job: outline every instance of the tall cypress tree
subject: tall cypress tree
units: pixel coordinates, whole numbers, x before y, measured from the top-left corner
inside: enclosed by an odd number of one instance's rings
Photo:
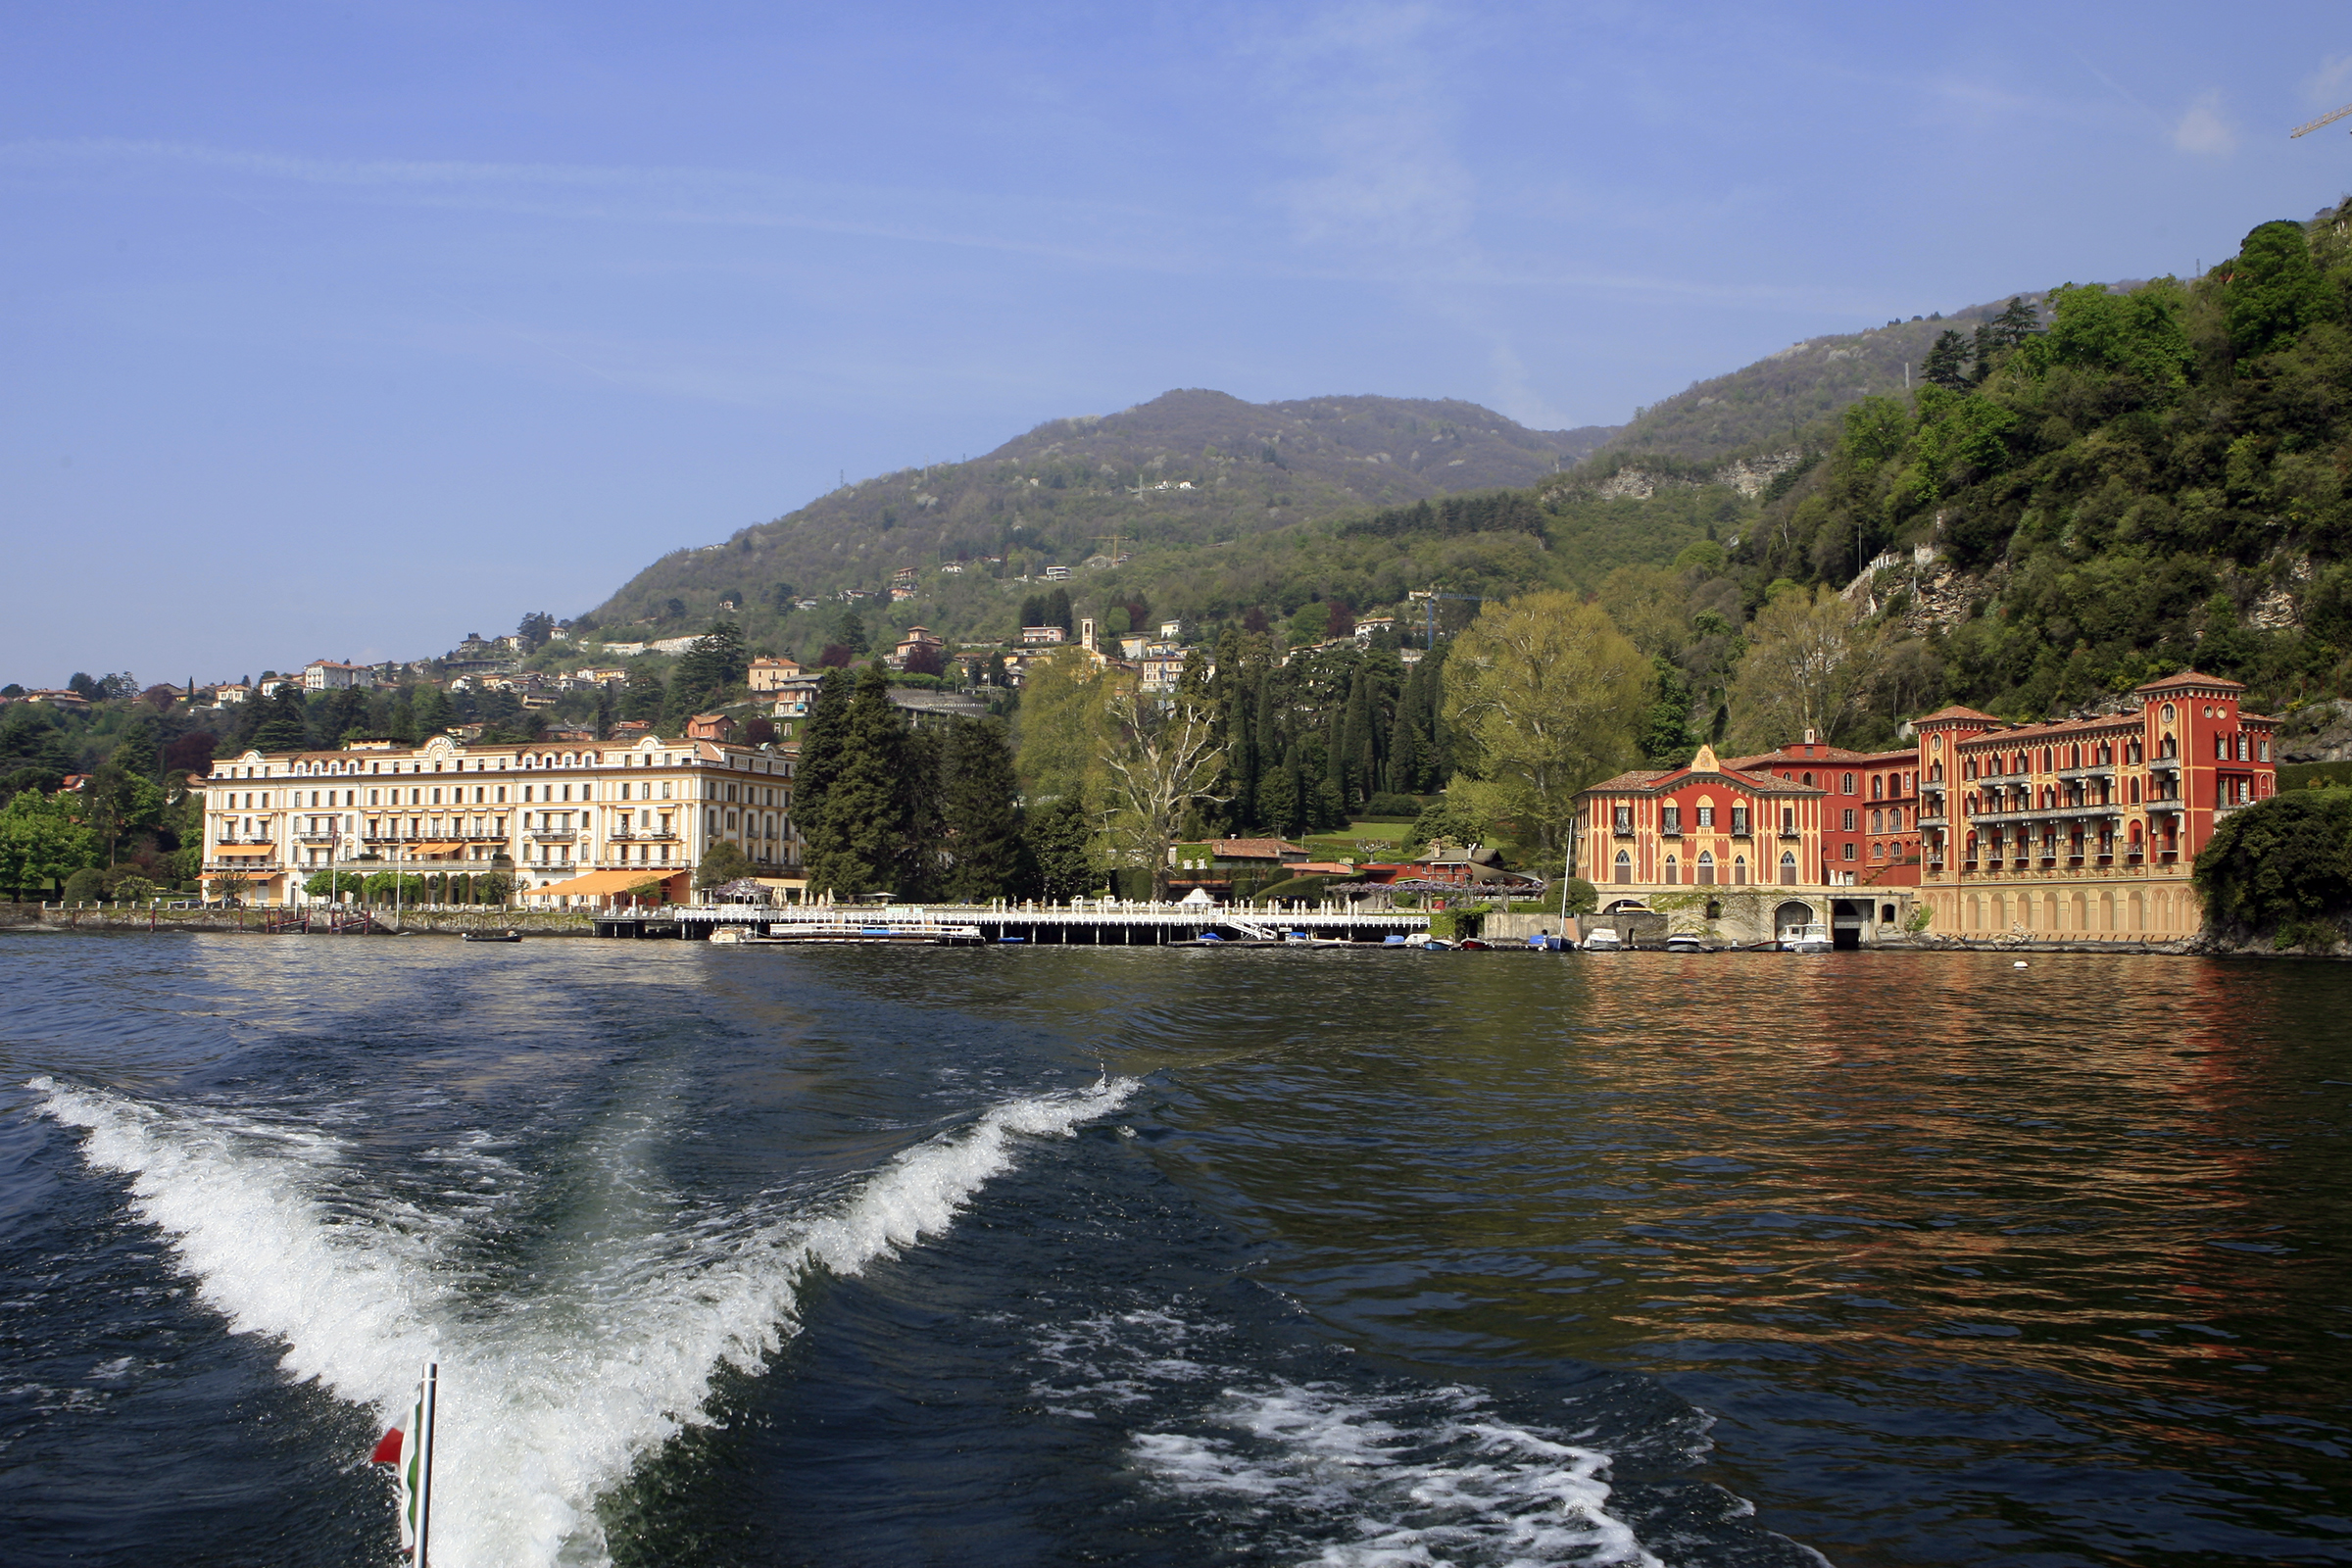
[[[1022,822],[1012,754],[1001,719],[957,720],[947,734],[939,790],[946,851],[951,862],[943,883],[948,898],[974,904],[1013,894],[1021,867]]]
[[[1286,836],[1296,830],[1300,812],[1300,766],[1298,747],[1295,743],[1281,761],[1267,769],[1261,778],[1257,804],[1259,825],[1279,836]]]
[[[897,809],[901,830],[889,884],[903,897],[928,900],[937,896],[946,871],[947,836],[943,793],[948,736],[936,729],[912,729],[902,724]]]
[[[1246,827],[1251,818],[1257,779],[1256,752],[1251,727],[1252,704],[1248,688],[1237,689],[1228,710],[1226,745],[1226,764],[1231,805],[1228,810],[1237,827]]]
[[[841,897],[881,889],[891,878],[906,837],[901,774],[905,764],[905,729],[887,695],[887,678],[878,662],[860,672],[846,716],[837,769],[826,785],[818,813],[822,829],[822,850],[812,844],[808,870],[811,887]]]
[[[843,671],[830,667],[823,672],[802,733],[802,745],[793,774],[793,816],[804,841],[810,864],[831,849],[825,834],[824,800],[840,768],[851,692]]]
[[[1359,804],[1378,788],[1376,730],[1371,710],[1371,672],[1359,669],[1351,682],[1348,703],[1347,747],[1345,757],[1348,789],[1348,800],[1351,807]]]
[[[1253,826],[1282,832],[1282,820],[1266,808],[1267,793],[1274,775],[1284,769],[1285,742],[1278,725],[1274,671],[1262,668],[1258,673],[1252,731],[1253,743],[1256,750],[1257,782],[1251,799],[1258,805]],[[1279,796],[1280,786],[1273,786]]]

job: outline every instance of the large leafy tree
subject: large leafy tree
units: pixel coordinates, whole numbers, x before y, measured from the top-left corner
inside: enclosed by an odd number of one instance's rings
[[[70,798],[24,791],[0,808],[0,888],[16,896],[62,883],[75,871],[98,865],[100,853],[96,832],[76,820]]]
[[[1106,707],[1117,679],[1107,676],[1081,649],[1066,647],[1029,669],[1015,720],[1019,771],[1028,797],[1034,802],[1068,797],[1089,805],[1099,787],[1102,762],[1112,733]]]
[[[748,673],[749,656],[742,626],[731,618],[713,621],[680,659],[671,678],[670,718],[679,721],[721,698],[728,688],[742,682]]]
[[[1777,593],[1758,613],[1749,631],[1749,645],[1734,678],[1731,743],[1737,751],[1766,751],[1812,733],[1834,745],[1858,717],[1862,699],[1876,677],[1886,646],[1884,630],[1867,625],[1858,606],[1825,586],[1809,591],[1789,586]]]
[[[265,753],[306,750],[310,742],[305,699],[298,683],[289,678],[262,703],[262,718],[251,735],[249,744]]]
[[[1578,792],[1636,758],[1650,697],[1650,666],[1638,648],[1613,626],[1604,611],[1569,592],[1531,594],[1487,611],[1457,639],[1444,669],[1446,718],[1456,734],[1466,774],[1449,788],[1464,791],[1483,815],[1514,826],[1518,838],[1550,858],[1566,843]]]
[[[2227,265],[2228,288],[2227,321],[2231,346],[2242,358],[2263,355],[2292,345],[2313,322],[2341,317],[2341,306],[2314,260],[2306,233],[2299,222],[2278,220],[2263,223],[2248,233],[2235,260]]]
[[[2327,950],[2345,939],[2345,922],[2352,917],[2352,789],[2290,790],[2225,817],[2195,861],[2194,880],[2210,925],[2238,936],[2265,935],[2280,947],[2304,945]]]
[[[1197,806],[1225,799],[1213,793],[1224,764],[1209,706],[1196,696],[1180,693],[1164,707],[1143,700],[1131,689],[1121,689],[1110,698],[1107,712],[1113,726],[1113,740],[1102,759],[1106,832],[1112,852],[1125,864],[1149,868],[1154,899],[1166,895],[1170,853],[1180,839],[1185,822]]]

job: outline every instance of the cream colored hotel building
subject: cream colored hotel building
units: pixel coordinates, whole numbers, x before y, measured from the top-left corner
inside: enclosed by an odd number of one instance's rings
[[[791,755],[708,741],[473,745],[438,735],[416,748],[365,743],[334,752],[259,753],[216,759],[201,786],[205,797],[203,883],[210,898],[219,879],[234,871],[248,878],[246,898],[279,904],[304,902],[303,884],[317,871],[513,874],[522,895],[564,906],[599,904],[652,877],[669,878],[673,897],[683,898],[692,870],[712,843],[736,844],[763,876],[797,876],[804,850],[791,821]]]

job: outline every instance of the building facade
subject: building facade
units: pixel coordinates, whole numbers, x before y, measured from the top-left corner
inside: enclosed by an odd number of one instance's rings
[[[1837,792],[1849,769],[1862,789],[1863,767],[1828,758],[1794,758],[1782,777],[1781,766],[1733,767],[1703,745],[1687,767],[1626,772],[1579,794],[1566,870],[1592,883],[1603,913],[1626,908],[1663,912],[1673,930],[1690,931],[1726,945],[1765,942],[1809,924],[1828,927],[1838,947],[1869,946],[1902,930],[1912,915],[1914,890],[1893,885],[1869,888],[1828,875],[1842,861],[1841,843],[1824,824],[1843,821]]]
[[[1828,885],[1908,887],[1919,886],[1918,756],[1912,749],[1865,754],[1822,743],[1809,731],[1805,740],[1769,753],[1727,760],[1723,766],[1743,773],[1761,772],[1823,790],[1820,864],[1807,868],[1807,878]]]
[[[2015,725],[1964,708],[1948,708],[1916,721],[1922,799],[1922,887],[1936,931],[1963,938],[2018,934],[2084,940],[2179,940],[2198,930],[2202,912],[2189,878],[2196,856],[2230,812],[2276,793],[2276,719],[2241,710],[2242,684],[2192,671],[2135,688],[2136,710],[2091,719]]]
[[[337,752],[259,753],[217,759],[202,784],[205,803],[203,880],[207,897],[220,897],[223,877],[242,876],[247,901],[302,903],[304,883],[317,871],[513,874],[526,893],[539,894],[598,871],[658,878],[690,871],[715,842],[732,842],[766,875],[792,875],[805,856],[791,817],[793,757],[788,753],[704,741],[656,738],[582,745],[473,745],[441,735],[414,748],[369,743]]]
[[[753,694],[769,694],[782,690],[803,677],[803,667],[798,662],[787,657],[763,656],[751,661],[748,670],[748,686]]]
[[[1677,769],[1628,771],[1579,794],[1567,870],[1594,884],[1606,904],[1616,889],[1817,884],[1815,869],[1823,864],[1821,818],[1826,792],[1814,784],[1729,767],[1703,745],[1690,764]]]

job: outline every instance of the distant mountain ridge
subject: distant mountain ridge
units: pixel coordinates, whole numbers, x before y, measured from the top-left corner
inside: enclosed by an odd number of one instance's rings
[[[2001,311],[2009,296],[2000,301],[1851,333],[1827,334],[1805,339],[1731,372],[1697,381],[1682,392],[1640,411],[1632,420],[1615,430],[1598,451],[1604,468],[1618,455],[1637,454],[1706,464],[1780,451],[1817,440],[1839,410],[1865,396],[1905,392],[1917,384],[1919,369],[1936,336],[1948,329],[1967,336]],[[2041,291],[2020,290],[2016,296],[2038,304]]]
[[[788,587],[799,597],[886,588],[895,573],[1006,559],[1008,572],[1078,564],[1117,547],[1208,545],[1321,518],[1476,490],[1528,487],[1585,457],[1614,433],[1614,427],[1535,431],[1481,406],[1461,401],[1338,396],[1255,404],[1216,391],[1185,388],[1112,415],[1049,420],[976,460],[901,470],[844,486],[771,521],[741,530],[723,544],[672,553],[641,572],[594,613],[605,627],[665,617],[672,599],[697,625],[730,595],[749,605]]]

